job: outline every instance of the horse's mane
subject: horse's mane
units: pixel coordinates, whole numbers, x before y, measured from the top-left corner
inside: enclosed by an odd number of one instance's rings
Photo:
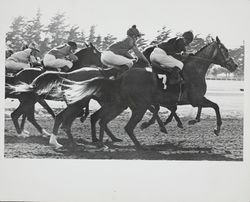
[[[87,47],[83,48],[77,51],[75,54],[76,55],[83,51],[85,51],[90,47]]]
[[[202,51],[203,51],[203,49],[207,48],[207,47],[213,43],[214,42],[210,43],[209,43],[204,46],[197,51],[195,51],[197,52],[193,54],[196,55]]]

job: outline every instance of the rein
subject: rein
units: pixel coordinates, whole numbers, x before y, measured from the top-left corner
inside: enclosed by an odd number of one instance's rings
[[[189,58],[199,59],[204,61],[213,62],[215,60],[213,59],[207,59],[197,56],[189,56]]]
[[[199,59],[205,61],[212,62],[215,60],[213,59],[207,59],[197,56],[189,55],[189,58]],[[217,51],[218,49],[223,57],[224,63],[226,64],[228,60],[229,59],[226,59],[219,46],[217,43],[215,43],[217,47]]]

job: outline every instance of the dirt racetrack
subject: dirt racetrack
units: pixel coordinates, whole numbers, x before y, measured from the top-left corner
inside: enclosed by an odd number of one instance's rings
[[[41,136],[37,131],[30,123],[26,122],[26,129],[31,132],[31,137],[23,138],[17,136],[12,122],[10,118],[10,112],[15,108],[16,103],[8,101],[5,110],[5,143],[4,154],[5,158],[25,158],[40,159],[44,158],[77,159],[130,159],[167,160],[202,160],[225,161],[243,161],[243,94],[229,87],[230,91],[225,91],[221,92],[218,88],[218,84],[213,84],[217,86],[215,91],[210,85],[210,90],[207,97],[219,104],[223,121],[221,132],[219,136],[214,135],[213,130],[216,125],[215,112],[211,109],[203,109],[201,122],[194,125],[188,125],[188,121],[195,117],[196,111],[190,106],[182,106],[178,107],[178,112],[184,125],[184,129],[177,128],[175,120],[166,126],[168,134],[161,133],[156,123],[141,132],[140,127],[141,121],[136,128],[135,133],[140,143],[148,149],[144,151],[136,151],[132,142],[123,129],[129,119],[131,111],[127,110],[110,123],[109,127],[115,136],[124,140],[119,143],[113,143],[105,136],[104,141],[105,147],[91,143],[90,126],[90,122],[89,118],[82,124],[78,118],[74,123],[72,129],[73,136],[79,143],[83,143],[87,146],[94,146],[95,149],[84,148],[82,145],[74,149],[67,148],[68,143],[67,136],[60,130],[58,141],[66,147],[59,150],[55,150],[48,145],[49,139]],[[53,120],[43,109],[38,108],[36,112],[36,117],[38,121],[47,131],[52,132]],[[164,121],[169,113],[166,109],[162,109],[159,114]],[[147,112],[142,121],[150,120],[151,113]],[[91,110],[95,112],[96,106],[92,104]],[[60,110],[58,103],[55,112]],[[235,83],[231,84],[235,87]]]

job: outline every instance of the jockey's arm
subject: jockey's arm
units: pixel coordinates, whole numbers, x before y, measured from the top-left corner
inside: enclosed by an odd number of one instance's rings
[[[78,57],[77,56],[73,54],[70,54],[66,57],[70,60],[73,61],[77,61],[78,59]]]
[[[133,49],[132,49],[137,57],[142,59],[144,61],[150,66],[151,65],[149,61],[147,59],[141,52],[136,45],[135,47],[134,45]]]
[[[132,59],[134,59],[132,55],[128,52],[126,52],[124,56],[127,58]]]

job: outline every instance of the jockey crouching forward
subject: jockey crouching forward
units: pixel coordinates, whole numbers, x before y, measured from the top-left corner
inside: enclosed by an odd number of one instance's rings
[[[43,61],[45,67],[46,69],[46,67],[55,71],[67,71],[72,68],[73,64],[72,60],[73,61],[74,61],[78,60],[77,56],[74,55],[75,50],[77,49],[77,44],[74,42],[70,41],[66,44],[64,44],[54,48],[51,50],[46,54],[45,55]]]
[[[179,54],[187,52],[186,51],[186,46],[190,44],[193,40],[194,37],[192,32],[190,31],[186,31],[188,32],[183,33],[182,37],[177,37],[169,39],[167,42],[160,43],[153,51],[150,56],[150,61],[151,61],[153,65],[154,63],[160,65],[161,69],[167,68],[171,68],[172,72],[170,78],[170,84],[176,84],[181,83],[183,79],[180,73],[184,65],[182,61],[179,60],[183,59],[183,56]]]
[[[12,54],[11,56],[7,58],[5,62],[6,72],[9,73],[15,73],[23,69],[26,69],[31,67],[32,63],[31,58],[36,55],[37,52],[39,52],[38,45],[34,42],[32,42],[26,49]]]
[[[138,59],[140,58],[148,64],[148,66],[151,66],[149,62],[146,58],[139,50],[136,44],[137,39],[142,35],[140,33],[134,24],[132,27],[127,30],[127,36],[124,40],[120,41],[117,42],[109,46],[107,50],[102,53],[101,58],[101,62],[105,65],[109,67],[116,67],[122,70],[123,71],[125,71],[131,68],[136,60],[135,58],[130,55],[129,50],[133,50]]]

